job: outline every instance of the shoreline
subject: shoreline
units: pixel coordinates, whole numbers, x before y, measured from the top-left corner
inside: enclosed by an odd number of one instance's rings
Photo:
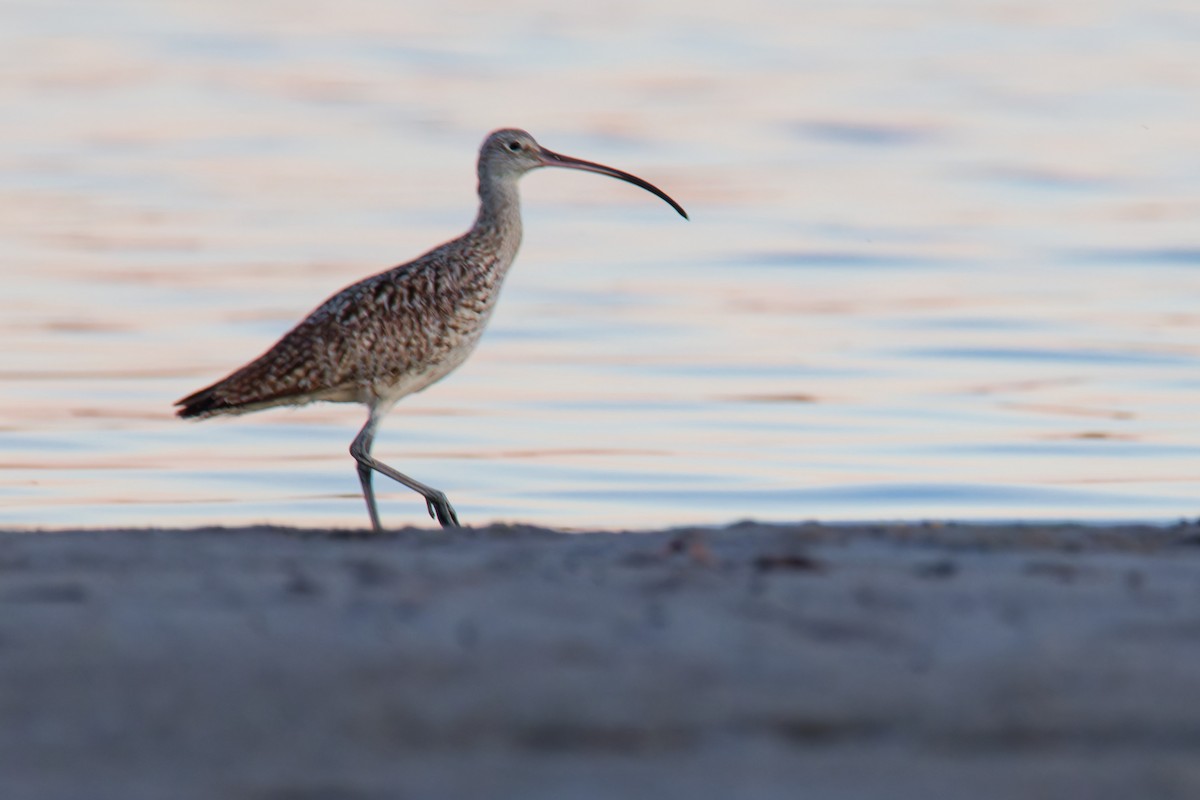
[[[563,534],[534,526],[502,525],[452,531],[412,529],[383,533],[272,528],[0,532],[0,793],[6,798],[180,798],[609,797],[788,797],[798,789],[813,797],[929,797],[954,780],[978,798],[1037,796],[1200,796],[1200,712],[1190,700],[1200,691],[1200,523],[1172,525],[756,524],[641,532]]]

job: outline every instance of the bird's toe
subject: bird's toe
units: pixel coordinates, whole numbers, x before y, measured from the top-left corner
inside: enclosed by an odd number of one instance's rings
[[[431,517],[437,520],[443,528],[460,527],[457,514],[445,495],[439,492],[437,495],[426,497],[427,508]]]

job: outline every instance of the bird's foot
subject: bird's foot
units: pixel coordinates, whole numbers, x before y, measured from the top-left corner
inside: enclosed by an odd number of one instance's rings
[[[436,519],[443,528],[449,528],[460,527],[457,514],[444,493],[438,491],[436,495],[426,496],[427,507],[430,517]]]

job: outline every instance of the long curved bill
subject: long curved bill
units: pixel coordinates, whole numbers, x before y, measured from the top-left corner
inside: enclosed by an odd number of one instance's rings
[[[689,218],[682,206],[664,192],[652,184],[633,175],[604,165],[555,153],[540,147],[539,154],[545,166],[569,168],[605,175],[630,183],[656,195],[675,209],[685,219]]]

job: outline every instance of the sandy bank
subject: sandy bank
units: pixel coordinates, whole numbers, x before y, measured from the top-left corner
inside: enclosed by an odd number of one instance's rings
[[[0,533],[0,798],[343,800],[386,798],[543,798],[1198,797],[1200,785],[1200,527],[766,526],[747,524],[716,530],[564,535],[537,529],[499,526],[449,533],[410,530],[380,537],[277,529]]]

